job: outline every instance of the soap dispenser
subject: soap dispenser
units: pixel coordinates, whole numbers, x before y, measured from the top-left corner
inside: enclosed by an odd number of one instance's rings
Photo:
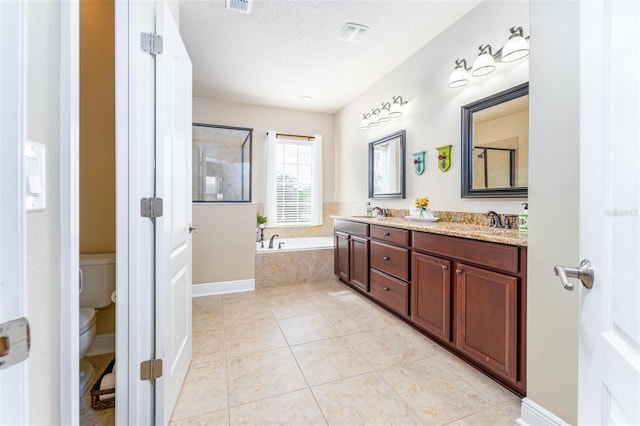
[[[518,217],[518,228],[520,232],[528,232],[528,203],[523,203],[523,210],[519,212]]]
[[[370,202],[367,202],[366,207],[366,215],[368,216],[372,216],[373,214],[373,212],[372,207]]]

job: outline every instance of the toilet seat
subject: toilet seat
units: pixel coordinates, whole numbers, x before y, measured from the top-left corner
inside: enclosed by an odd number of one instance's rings
[[[93,308],[80,308],[79,315],[79,333],[82,334],[88,330],[95,325],[96,321],[96,310]]]

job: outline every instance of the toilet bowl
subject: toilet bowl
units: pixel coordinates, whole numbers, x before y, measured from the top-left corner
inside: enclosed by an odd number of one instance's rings
[[[81,396],[93,379],[95,373],[94,368],[90,363],[86,361],[85,357],[95,338],[96,334],[96,311],[92,308],[81,308],[79,315],[79,340],[80,374],[79,378],[80,392]]]
[[[96,337],[96,309],[104,308],[112,303],[111,295],[115,290],[115,253],[102,253],[100,254],[80,254],[80,287],[79,336],[79,352],[80,360],[79,389],[81,396],[92,381],[94,376],[94,367],[84,359]]]

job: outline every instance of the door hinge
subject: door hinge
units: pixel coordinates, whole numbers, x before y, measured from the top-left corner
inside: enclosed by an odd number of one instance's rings
[[[163,54],[163,39],[160,35],[153,33],[147,33],[143,32],[141,35],[141,47],[142,51],[154,55]]]
[[[140,380],[154,380],[162,377],[162,359],[154,359],[141,362],[140,367]]]
[[[142,198],[140,204],[140,213],[142,217],[155,218],[163,216],[163,198],[157,198],[151,197],[149,198]]]

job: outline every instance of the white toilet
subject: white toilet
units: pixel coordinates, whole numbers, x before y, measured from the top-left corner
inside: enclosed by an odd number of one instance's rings
[[[80,254],[80,293],[79,334],[80,368],[80,394],[81,396],[94,377],[94,367],[84,359],[96,336],[96,309],[103,308],[112,303],[111,295],[115,290],[115,253],[102,253],[100,254]]]

